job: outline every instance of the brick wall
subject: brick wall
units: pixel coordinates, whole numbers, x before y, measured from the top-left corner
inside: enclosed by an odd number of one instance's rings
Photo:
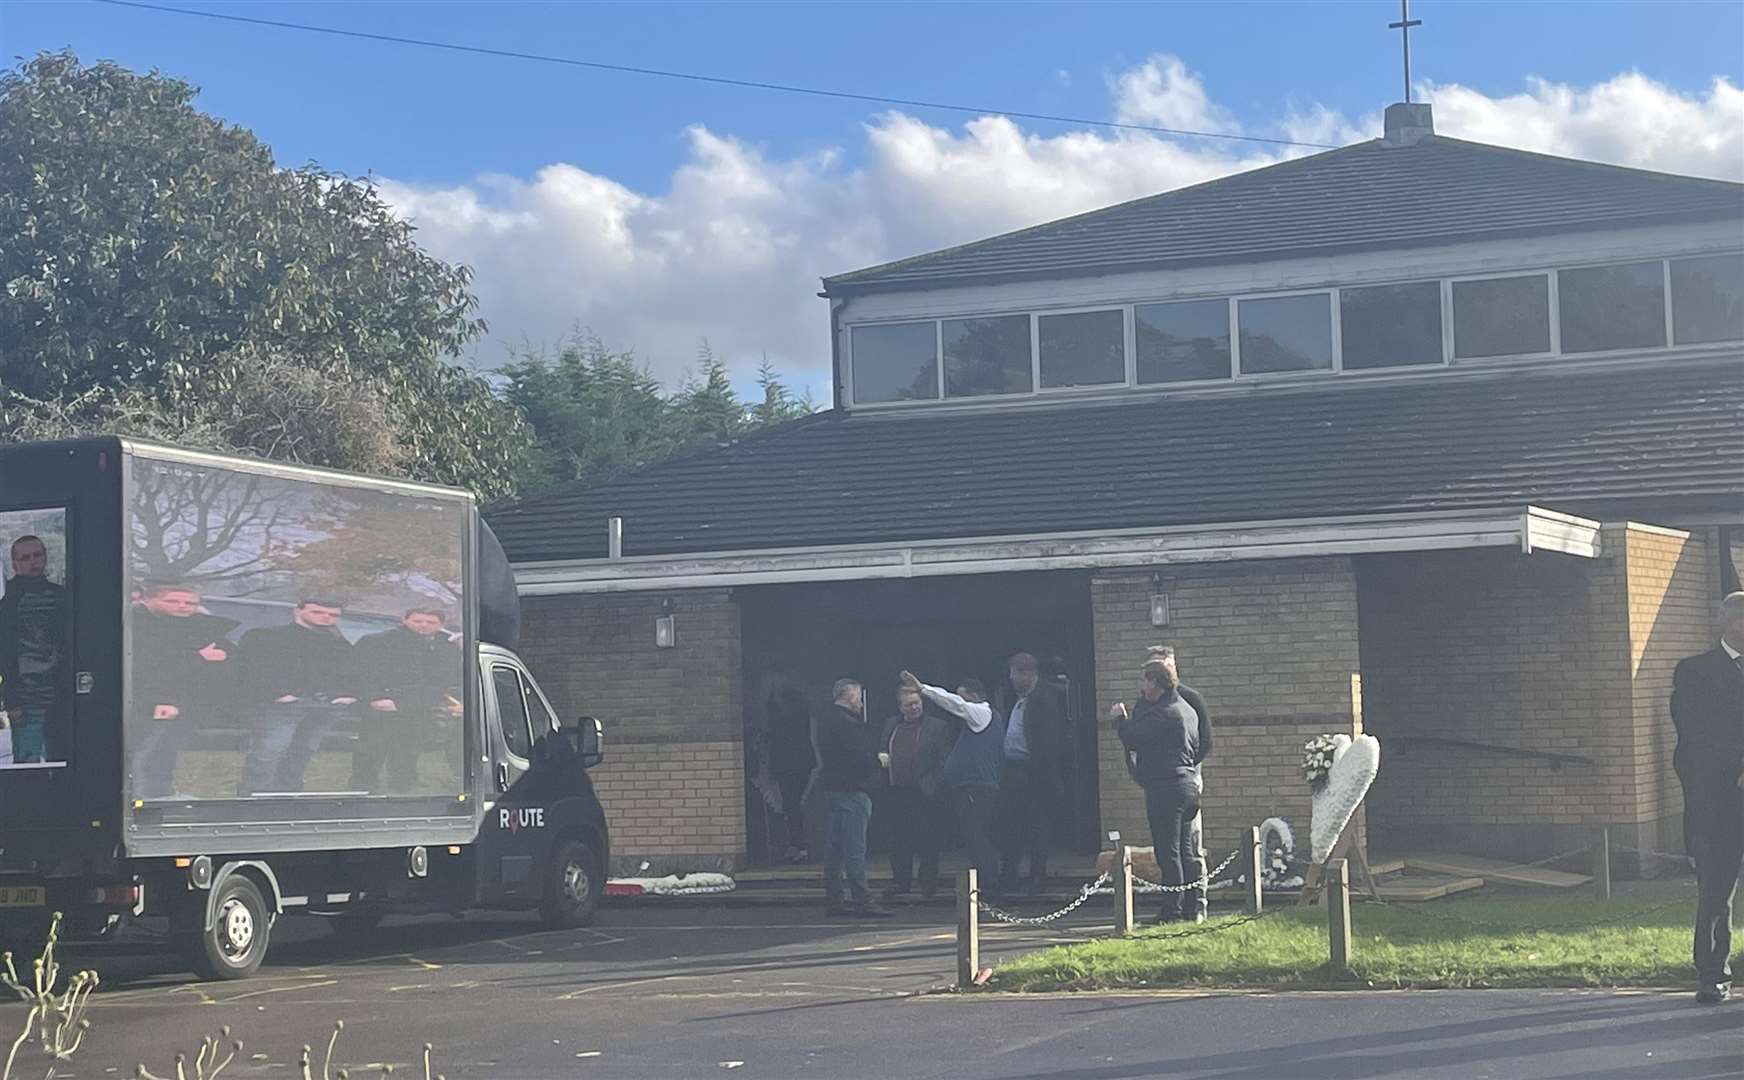
[[[1657,843],[1661,820],[1675,812],[1675,795],[1667,786],[1669,754],[1665,714],[1671,664],[1701,646],[1690,630],[1708,569],[1700,543],[1664,530],[1617,526],[1603,531],[1604,559],[1589,560],[1497,549],[1366,557],[1358,562],[1368,730],[1392,746],[1370,800],[1370,823],[1377,847],[1394,851],[1439,847],[1519,858],[1540,857],[1584,844],[1601,823],[1624,833],[1615,842],[1639,847]],[[1412,734],[1572,755],[1594,762],[1565,764],[1408,742]]]
[[[613,831],[614,864],[618,870],[634,870],[645,857],[655,872],[730,868],[740,864],[745,852],[745,802],[739,612],[728,590],[717,590],[524,598],[521,654],[562,716],[595,715],[605,724],[607,758],[592,774]],[[654,645],[654,622],[669,598],[676,624],[676,648],[662,649]]]
[[[1673,672],[1680,659],[1712,648],[1718,566],[1709,555],[1711,533],[1692,534],[1631,525],[1624,534],[1630,631],[1636,798],[1632,810],[1633,835],[1627,842],[1634,846],[1681,851],[1681,791],[1672,768],[1675,734],[1668,712]]]
[[[1205,767],[1204,824],[1208,851],[1215,859],[1234,847],[1247,828],[1273,815],[1286,817],[1303,845],[1307,838],[1309,793],[1299,771],[1301,746],[1312,734],[1362,731],[1362,701],[1355,579],[1348,558],[1327,558],[1163,569],[1170,600],[1170,626],[1150,626],[1151,571],[1099,574],[1092,581],[1099,717],[1116,701],[1130,701],[1137,695],[1138,669],[1149,644],[1174,645],[1183,680],[1204,694],[1214,722],[1214,754]],[[1103,723],[1099,740],[1103,826],[1139,843],[1149,843],[1141,790],[1128,779],[1118,738]]]

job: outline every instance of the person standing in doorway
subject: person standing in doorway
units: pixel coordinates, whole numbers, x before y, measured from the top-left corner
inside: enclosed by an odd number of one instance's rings
[[[1696,863],[1698,897],[1693,954],[1698,983],[1697,1002],[1714,1005],[1728,999],[1733,976],[1731,965],[1731,916],[1740,873],[1744,870],[1744,592],[1733,592],[1722,599],[1719,622],[1720,640],[1713,650],[1681,660],[1675,669],[1670,709],[1677,735],[1674,767],[1683,790],[1685,847]]]
[[[1208,725],[1179,692],[1179,682],[1174,663],[1153,657],[1142,667],[1140,694],[1129,713],[1124,703],[1112,706],[1110,717],[1126,750],[1136,755],[1135,774],[1145,792],[1147,817],[1163,886],[1195,885],[1187,891],[1164,890],[1157,917],[1159,924],[1181,920],[1203,922],[1207,903],[1204,888],[1205,866],[1199,827],[1199,810],[1202,793],[1201,765],[1210,747],[1201,741],[1202,730],[1208,733]]]
[[[824,858],[826,914],[880,917],[890,914],[871,897],[866,876],[866,835],[872,811],[871,792],[879,782],[881,765],[878,733],[866,722],[864,690],[857,680],[842,678],[834,684],[832,706],[817,721],[815,738],[820,765],[818,782],[829,808],[829,823]]]
[[[915,864],[918,859],[921,897],[930,899],[937,893],[940,845],[944,822],[941,802],[944,760],[949,749],[948,730],[944,720],[926,713],[920,688],[903,684],[897,690],[898,712],[883,726],[883,743],[888,760],[888,786],[881,795],[892,819],[891,883],[886,892],[886,900],[910,893],[914,888]]]
[[[59,711],[63,706],[63,652],[66,646],[66,595],[63,586],[50,580],[47,544],[37,535],[23,535],[14,540],[9,551],[14,573],[0,599],[0,707],[4,708],[11,724],[13,760],[17,764],[55,762],[63,759],[55,742],[59,737]]]
[[[918,690],[927,701],[964,724],[946,756],[940,776],[949,795],[969,858],[990,898],[997,894],[998,852],[994,834],[996,806],[1003,755],[1005,727],[987,698],[986,688],[978,679],[962,679],[955,693],[922,683],[906,670],[901,674],[902,685]]]
[[[999,887],[1002,894],[1012,894],[1018,889],[1020,860],[1027,854],[1029,875],[1023,891],[1032,896],[1041,894],[1046,879],[1049,835],[1059,799],[1059,778],[1063,747],[1062,709],[1052,693],[1040,685],[1040,665],[1033,655],[1022,651],[1009,659],[1008,674],[1015,697],[1006,722],[1000,790],[999,824],[1004,836]]]

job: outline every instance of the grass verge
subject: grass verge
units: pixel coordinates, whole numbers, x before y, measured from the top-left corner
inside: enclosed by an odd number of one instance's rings
[[[996,968],[989,989],[1025,992],[1145,988],[1400,988],[1682,986],[1694,980],[1690,957],[1693,900],[1617,899],[1609,902],[1567,895],[1525,898],[1479,898],[1416,906],[1353,904],[1353,964],[1349,973],[1328,970],[1327,914],[1323,907],[1287,909],[1213,934],[1158,927],[1125,939],[1112,938],[1053,948],[1019,957]],[[1237,922],[1233,915],[1208,921],[1206,928]]]

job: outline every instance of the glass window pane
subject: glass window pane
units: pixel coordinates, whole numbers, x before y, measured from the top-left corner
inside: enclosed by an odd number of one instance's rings
[[[525,700],[528,706],[530,724],[535,741],[558,727],[555,717],[546,706],[535,688],[523,680]]]
[[[945,320],[942,327],[947,397],[957,397],[1030,392],[1033,388],[1029,324],[1028,315]]]
[[[1227,378],[1231,376],[1230,340],[1228,301],[1219,299],[1145,305],[1135,307],[1135,339],[1137,355],[1137,380],[1142,384]]]
[[[936,399],[938,394],[936,327],[933,322],[852,327],[851,332],[851,360],[854,403]]]
[[[1661,346],[1665,345],[1664,268],[1660,261],[1559,271],[1559,311],[1562,352],[1572,353]]]
[[[1525,276],[1454,282],[1453,287],[1455,358],[1469,358],[1544,353],[1550,350],[1548,275]]]
[[[1332,365],[1330,295],[1319,294],[1238,301],[1238,319],[1241,347],[1241,368],[1244,373],[1258,373],[1329,369]]]
[[[72,703],[71,616],[68,601],[66,511],[59,508],[0,511],[0,576],[4,576],[4,591],[0,595],[0,703],[9,721],[0,731],[0,769],[31,769],[66,765],[71,742]]]
[[[505,742],[509,750],[517,756],[524,759],[530,758],[531,744],[528,728],[528,719],[519,676],[515,669],[504,667],[493,667],[492,673],[498,710]]]
[[[1681,345],[1744,339],[1744,253],[1673,260],[1671,266],[1674,330],[1675,342]]]
[[[1041,379],[1043,387],[1070,387],[1123,383],[1125,378],[1124,321],[1121,310],[1044,315],[1038,318]]]
[[[1341,289],[1340,298],[1342,365],[1347,371],[1424,364],[1438,364],[1443,360],[1440,282],[1431,281],[1396,285]]]

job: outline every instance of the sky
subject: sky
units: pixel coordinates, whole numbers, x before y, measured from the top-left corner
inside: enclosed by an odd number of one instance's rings
[[[471,266],[490,333],[467,358],[484,368],[583,328],[613,348],[631,350],[668,383],[684,378],[705,338],[745,387],[762,358],[828,401],[828,322],[817,279],[1308,153],[1311,147],[1167,135],[1004,116],[1023,112],[1340,145],[1379,134],[1380,110],[1403,95],[1397,3],[920,3],[613,4],[425,2],[167,2],[187,9],[568,58],[970,106],[966,113],[787,94],[327,35],[74,0],[0,2],[0,53],[8,62],[51,48],[180,76],[201,87],[200,108],[255,131],[286,166],[310,162],[373,179],[434,255]],[[1443,134],[1648,168],[1744,180],[1744,2],[1419,2],[1412,5],[1412,82]]]

